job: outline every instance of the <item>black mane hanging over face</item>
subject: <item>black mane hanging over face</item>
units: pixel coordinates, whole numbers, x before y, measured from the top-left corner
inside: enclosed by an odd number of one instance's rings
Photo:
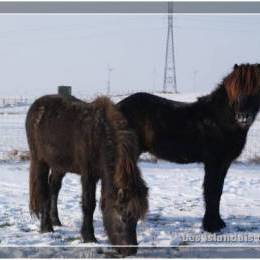
[[[158,157],[170,161],[180,163],[202,162],[205,166],[204,193],[206,211],[203,220],[203,226],[205,230],[212,232],[218,231],[226,225],[220,216],[219,207],[224,180],[228,169],[233,160],[239,156],[245,144],[248,131],[258,112],[260,103],[260,64],[242,64],[240,65],[235,65],[232,72],[224,78],[217,88],[209,95],[199,98],[197,102],[189,103],[173,101],[146,93],[137,93],[130,96],[118,103],[118,107],[128,121],[129,125],[136,133],[138,137],[139,149],[140,153],[148,151]]]

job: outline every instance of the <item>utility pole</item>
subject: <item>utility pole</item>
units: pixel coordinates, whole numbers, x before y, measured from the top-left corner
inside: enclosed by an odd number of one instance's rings
[[[111,92],[111,74],[114,69],[115,68],[111,68],[108,64],[107,70],[108,74],[107,83],[107,95],[110,96]]]
[[[167,39],[166,46],[165,65],[164,72],[163,91],[164,93],[168,92],[169,93],[178,93],[177,88],[176,76],[175,59],[174,47],[173,28],[173,14],[172,16],[173,10],[173,2],[168,2],[168,26]]]

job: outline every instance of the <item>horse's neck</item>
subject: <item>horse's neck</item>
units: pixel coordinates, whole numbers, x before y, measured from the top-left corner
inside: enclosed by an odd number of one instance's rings
[[[228,97],[225,89],[224,86],[220,85],[211,93],[205,96],[199,98],[198,101],[202,107],[205,106],[206,111],[209,111],[219,122],[229,126],[233,127],[234,122],[234,112],[232,107],[230,106]]]
[[[214,105],[220,104],[226,106],[224,105],[228,106],[229,103],[227,94],[225,89],[224,86],[220,85],[215,89],[211,92],[211,93],[204,96],[199,97],[198,100],[205,103],[209,104],[210,103]]]

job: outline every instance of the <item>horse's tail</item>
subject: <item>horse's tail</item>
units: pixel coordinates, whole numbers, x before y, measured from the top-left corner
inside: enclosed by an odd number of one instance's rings
[[[33,161],[31,161],[29,179],[29,204],[30,214],[33,216],[37,216],[35,217],[39,218],[40,210],[39,190],[39,187],[37,178],[37,173],[35,170],[35,166]]]
[[[115,171],[113,176],[114,184],[117,189],[127,190],[131,195],[134,206],[140,217],[144,217],[148,207],[148,199],[147,201],[148,190],[139,170],[137,164],[139,154],[139,150],[136,133],[128,127],[128,123],[127,121],[116,105],[106,98],[102,98],[106,103],[105,109],[107,121],[111,125],[115,141],[116,148]]]
[[[39,218],[40,211],[39,190],[39,184],[37,170],[37,160],[35,159],[36,151],[36,147],[34,135],[35,133],[34,129],[34,124],[33,124],[35,117],[36,114],[37,116],[37,106],[36,101],[30,108],[27,114],[25,127],[26,125],[26,131],[27,139],[31,156],[30,161],[29,182],[29,208],[31,216],[35,216]]]

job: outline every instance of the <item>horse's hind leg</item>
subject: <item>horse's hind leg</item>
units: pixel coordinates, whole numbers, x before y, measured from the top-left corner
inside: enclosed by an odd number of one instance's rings
[[[52,223],[49,212],[50,212],[50,200],[49,187],[48,180],[49,170],[49,166],[45,163],[41,162],[37,162],[36,167],[37,167],[37,171],[39,184],[39,198],[41,207],[40,210],[40,222],[41,220],[40,226],[40,230],[42,233],[47,232],[53,232],[53,228]]]
[[[65,174],[64,172],[60,172],[52,169],[51,171],[51,175],[49,177],[50,195],[51,204],[50,207],[50,215],[52,222],[53,225],[57,226],[61,226],[61,223],[59,218],[58,209],[58,205],[57,207],[58,202],[58,198],[59,192],[61,188],[63,178]]]
[[[95,198],[96,190],[97,178],[96,178],[92,176],[86,176],[92,174],[90,173],[86,173],[88,174],[83,174],[81,178],[82,186],[82,202],[83,218],[83,222],[81,232],[82,237],[84,242],[95,242],[97,241],[94,234],[93,220],[93,216],[96,205],[96,196]]]

